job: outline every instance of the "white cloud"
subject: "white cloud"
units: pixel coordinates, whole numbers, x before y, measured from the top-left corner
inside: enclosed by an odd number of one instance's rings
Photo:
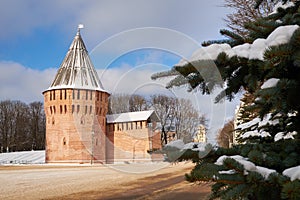
[[[99,69],[98,73],[105,88],[113,94],[115,93],[144,94],[149,94],[157,92],[166,92],[165,85],[167,81],[154,81],[150,79],[151,75],[162,70],[166,70],[170,67],[155,63],[139,65],[134,66],[134,67],[124,63],[120,66],[118,68],[114,67],[115,68]]]
[[[87,30],[86,34],[91,40],[99,38],[102,40],[112,35],[125,30],[141,27],[160,27],[173,29],[189,35],[197,40],[212,38],[220,37],[219,30],[224,24],[222,18],[224,18],[226,12],[226,8],[222,7],[223,1],[218,0],[204,1],[190,0],[192,1],[176,1],[172,0],[158,1],[160,0],[148,1],[132,0],[125,3],[118,1],[101,1],[93,2],[93,5],[86,6],[86,10],[82,10],[78,16],[79,20],[86,24]]]
[[[75,25],[77,20],[76,16],[80,10],[85,8],[85,1],[63,1],[59,0],[45,1],[41,1],[31,0],[25,1],[12,0],[8,1],[1,1],[0,11],[1,15],[0,22],[1,28],[5,30],[0,32],[0,39],[5,40],[33,34],[35,30],[43,28],[53,28],[61,30],[67,30],[69,31],[75,20]]]
[[[1,16],[0,21],[1,27],[6,30],[0,32],[0,39],[4,40],[25,35],[33,34],[37,29],[44,28],[48,29],[50,28],[62,31],[69,36],[73,34],[69,30],[76,30],[77,24],[83,23],[86,29],[83,31],[86,37],[88,46],[93,47],[98,43],[111,36],[119,32],[133,28],[144,27],[160,27],[173,29],[189,35],[199,41],[206,39],[214,39],[220,36],[218,32],[220,28],[224,27],[224,23],[222,19],[228,11],[226,8],[222,7],[223,1],[218,0],[204,1],[192,0],[187,2],[170,0],[160,1],[159,0],[149,1],[132,0],[124,2],[125,1],[101,1],[93,0],[89,1],[73,0],[63,0],[41,1],[29,0],[25,1],[11,0],[1,2],[0,10]]]
[[[18,63],[12,62],[1,61],[0,64],[0,100],[20,100],[28,103],[34,101],[43,101],[43,97],[42,92],[49,87],[56,73],[56,69],[51,68],[41,71],[25,67]]]

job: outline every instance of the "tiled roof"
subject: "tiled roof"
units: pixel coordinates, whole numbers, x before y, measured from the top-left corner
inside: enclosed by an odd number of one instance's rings
[[[78,29],[77,33],[57,73],[54,80],[51,85],[47,90],[66,88],[82,89],[97,90],[106,92],[104,89],[96,71],[91,61],[87,51],[84,43],[80,34],[80,29]]]
[[[148,110],[150,111],[145,111],[131,112],[116,114],[108,115],[106,116],[107,120],[107,123],[119,123],[126,122],[143,121],[147,120],[150,118],[155,121],[159,121],[158,117],[154,111],[152,110]]]

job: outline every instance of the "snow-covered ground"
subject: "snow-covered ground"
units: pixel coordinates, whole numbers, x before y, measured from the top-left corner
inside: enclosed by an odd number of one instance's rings
[[[205,195],[209,194],[209,187],[205,186],[205,192],[197,185],[188,183],[184,179],[184,174],[190,172],[194,165],[192,162],[182,163],[173,164],[149,173],[125,173],[103,165],[75,166],[31,165],[0,166],[0,199],[20,200],[47,199],[129,199],[171,199],[167,195],[163,198],[153,198],[157,195],[166,193],[174,195],[179,199],[201,199],[202,193],[206,192]],[[135,164],[123,164],[121,165],[139,169],[142,165],[137,163]],[[182,191],[172,191],[179,186],[184,187]],[[156,164],[147,163],[144,167],[148,167]],[[187,192],[197,198],[189,198]],[[193,187],[195,185],[198,187]]]
[[[43,150],[39,150],[41,151],[28,151],[16,152],[4,153],[0,153],[0,164],[41,164],[45,163],[45,151]]]

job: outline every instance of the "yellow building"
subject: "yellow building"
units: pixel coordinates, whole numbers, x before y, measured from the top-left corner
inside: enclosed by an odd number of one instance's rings
[[[195,142],[201,143],[199,142],[205,143],[207,142],[206,133],[206,129],[204,125],[199,125],[198,130],[197,128],[197,132],[193,140]]]

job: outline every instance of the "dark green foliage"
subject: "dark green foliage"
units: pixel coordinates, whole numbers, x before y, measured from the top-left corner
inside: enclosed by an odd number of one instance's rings
[[[292,180],[282,174],[284,170],[300,165],[300,100],[300,28],[298,28],[287,43],[269,47],[264,53],[263,60],[246,58],[235,56],[230,57],[225,53],[219,53],[212,66],[211,61],[203,60],[189,62],[182,66],[174,66],[172,70],[161,75],[157,74],[152,77],[158,78],[168,76],[177,76],[174,80],[169,83],[167,87],[180,86],[188,84],[189,90],[198,90],[207,95],[216,87],[222,84],[211,68],[216,67],[221,76],[221,80],[226,83],[224,91],[217,96],[216,103],[225,98],[230,100],[242,90],[246,91],[245,97],[241,100],[245,103],[240,110],[239,118],[241,125],[251,121],[251,126],[236,129],[240,136],[238,140],[242,143],[229,149],[208,147],[204,153],[192,150],[180,151],[180,154],[173,152],[174,155],[179,156],[176,161],[192,160],[196,165],[190,174],[185,175],[187,180],[193,182],[213,182],[210,199],[247,199],[251,200],[278,199],[300,199],[300,183],[299,179]],[[227,42],[232,47],[245,43],[251,43],[259,38],[267,38],[278,26],[295,25],[300,25],[300,1],[296,1],[294,6],[285,9],[279,8],[276,13],[245,25],[249,33],[246,39],[224,29],[220,32],[227,36],[229,40],[216,42],[221,43]],[[268,138],[257,135],[249,137],[242,137],[242,135],[250,131],[264,132],[269,134]],[[261,88],[267,80],[273,78],[280,80],[272,87]],[[277,139],[280,134],[284,136],[292,135],[294,139]],[[267,117],[269,121],[263,124],[253,122]],[[221,162],[215,163],[223,155],[236,157],[227,157]],[[264,0],[257,0],[258,7]],[[245,169],[246,163],[251,164],[249,168]],[[211,41],[204,44],[209,45],[216,41]],[[239,161],[237,158],[244,159]]]
[[[282,194],[281,192],[281,197],[282,199],[299,200],[300,198],[300,189],[299,191],[300,185],[300,181],[298,180],[294,180],[296,181],[288,182],[287,183],[283,185]]]

